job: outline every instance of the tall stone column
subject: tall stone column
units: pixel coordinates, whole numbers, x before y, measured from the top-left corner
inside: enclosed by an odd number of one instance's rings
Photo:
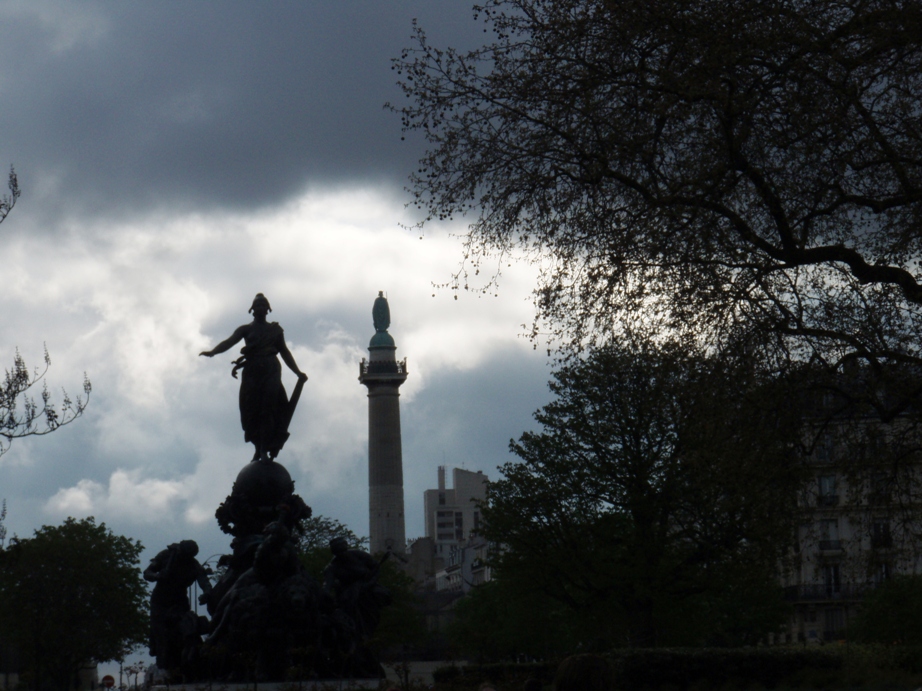
[[[372,309],[376,332],[369,343],[369,358],[361,361],[359,382],[368,388],[369,410],[369,434],[368,449],[369,469],[370,553],[380,553],[391,549],[397,552],[404,552],[406,541],[403,486],[401,435],[399,405],[399,388],[407,379],[406,360],[396,361],[396,344],[387,330],[390,324],[389,305],[380,291]]]

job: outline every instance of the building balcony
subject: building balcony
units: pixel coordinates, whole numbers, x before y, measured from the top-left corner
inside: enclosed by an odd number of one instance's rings
[[[789,586],[784,589],[784,599],[789,602],[817,602],[851,600],[861,600],[871,587],[864,584],[821,584],[805,584],[793,586]]]
[[[833,551],[838,552],[842,551],[842,544],[841,540],[835,539],[828,539],[818,541],[818,547],[821,552],[829,552]]]
[[[888,492],[871,492],[866,497],[866,503],[870,506],[884,506],[889,505],[892,501],[892,495]]]
[[[886,534],[879,535],[871,535],[871,545],[873,549],[889,549],[893,547],[893,540],[892,535]]]
[[[839,495],[819,495],[817,498],[817,505],[821,507],[833,507],[838,506],[839,502]]]

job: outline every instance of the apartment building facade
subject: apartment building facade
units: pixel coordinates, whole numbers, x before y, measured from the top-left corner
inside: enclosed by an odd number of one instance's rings
[[[790,629],[782,637],[782,641],[816,643],[849,639],[849,625],[867,595],[896,574],[922,574],[922,520],[922,438],[919,425],[905,415],[885,424],[877,417],[856,415],[845,409],[839,414],[819,417],[806,455],[807,479],[797,503],[800,521],[792,556],[783,576],[786,598],[794,605]]]

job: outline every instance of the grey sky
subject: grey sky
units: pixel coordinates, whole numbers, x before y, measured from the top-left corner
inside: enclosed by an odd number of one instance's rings
[[[463,221],[430,227],[423,238],[404,228],[415,221],[402,188],[422,149],[420,140],[402,142],[399,119],[382,105],[402,97],[389,61],[408,45],[414,17],[440,45],[471,46],[484,36],[467,2],[229,2],[9,0],[0,4],[0,165],[15,164],[24,193],[0,231],[5,260],[0,352],[8,367],[18,346],[30,364],[40,364],[44,342],[52,353],[51,387],[77,393],[86,370],[95,389],[86,417],[49,437],[16,441],[0,461],[0,495],[9,501],[9,534],[29,535],[39,525],[93,514],[117,531],[143,540],[149,554],[178,539],[197,539],[205,556],[229,549],[212,515],[252,451],[243,441],[236,410],[237,382],[229,377],[230,354],[210,360],[195,356],[248,320],[247,309],[255,292],[266,292],[301,368],[310,376],[281,460],[290,470],[302,497],[318,512],[342,520],[359,534],[367,534],[366,399],[356,371],[373,330],[370,309],[378,289],[388,293],[399,357],[409,358],[410,376],[402,395],[408,535],[423,533],[421,490],[434,485],[437,465],[463,466],[496,475],[496,466],[508,460],[507,442],[531,425],[531,412],[547,401],[548,370],[543,352],[522,338],[536,268],[525,264],[506,267],[498,296],[435,290],[458,267]]]

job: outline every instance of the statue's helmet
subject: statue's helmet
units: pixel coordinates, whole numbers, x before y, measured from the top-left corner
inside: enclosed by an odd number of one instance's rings
[[[267,298],[262,293],[258,293],[255,297],[249,309],[249,313],[253,313],[257,306],[258,305],[264,305],[269,313],[272,311],[270,304]]]

